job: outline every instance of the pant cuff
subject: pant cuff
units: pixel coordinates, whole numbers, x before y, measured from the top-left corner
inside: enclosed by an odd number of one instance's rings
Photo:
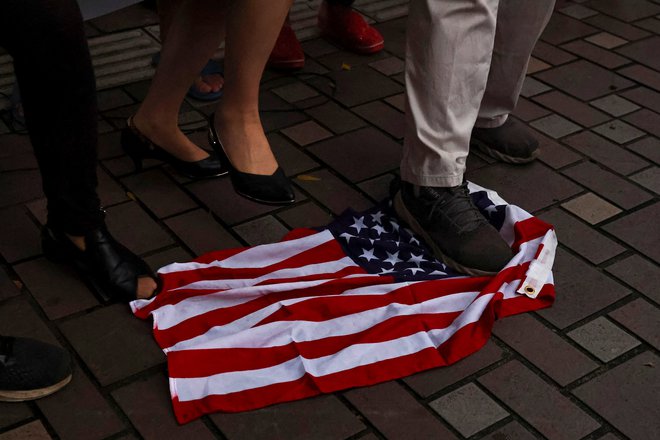
[[[449,176],[421,176],[407,173],[402,170],[401,173],[401,180],[420,186],[435,187],[453,187],[461,185],[463,182],[463,173]]]
[[[505,123],[508,117],[508,113],[503,115],[497,116],[493,118],[478,118],[475,124],[475,127],[480,128],[494,128],[499,127]]]

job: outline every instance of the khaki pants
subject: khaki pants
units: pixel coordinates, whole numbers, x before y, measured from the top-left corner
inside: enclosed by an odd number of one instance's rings
[[[515,107],[522,86],[531,52],[553,11],[554,0],[410,0],[407,30],[406,77],[406,127],[401,174],[403,180],[418,185],[443,187],[460,185],[463,179],[471,132],[474,126],[485,127],[496,127],[502,124]]]

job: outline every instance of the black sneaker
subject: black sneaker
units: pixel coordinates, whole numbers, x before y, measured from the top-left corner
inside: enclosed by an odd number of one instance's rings
[[[32,339],[0,336],[0,401],[16,402],[37,399],[54,393],[69,383],[72,377],[71,360],[68,352],[61,348]]]
[[[531,162],[539,155],[540,151],[538,142],[533,136],[528,128],[521,123],[512,118],[508,118],[502,126],[493,128],[474,128],[471,137],[471,145],[475,146],[484,153],[501,161],[515,164],[519,164]]]
[[[413,231],[421,236],[431,248],[434,254],[448,266],[460,272],[479,276],[496,274],[509,262],[513,255],[510,248],[497,231],[483,216],[470,198],[467,183],[452,188],[426,187],[419,187],[403,181],[402,186],[394,200],[394,207],[400,219],[407,223]]]

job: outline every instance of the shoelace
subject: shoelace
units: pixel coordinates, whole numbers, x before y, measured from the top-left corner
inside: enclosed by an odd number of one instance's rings
[[[465,183],[458,187],[444,192],[440,192],[428,187],[424,189],[435,199],[432,203],[428,218],[432,219],[436,212],[444,217],[457,229],[459,234],[471,231],[484,224],[486,220],[478,211],[471,199],[467,187]],[[442,207],[442,211],[438,210]]]

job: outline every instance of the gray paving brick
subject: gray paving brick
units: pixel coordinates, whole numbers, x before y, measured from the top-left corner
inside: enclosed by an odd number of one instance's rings
[[[465,437],[469,437],[475,434],[508,416],[507,412],[478,387],[474,383],[470,383],[431,402],[428,404]]]
[[[365,128],[326,140],[308,148],[311,153],[353,182],[358,182],[386,172],[398,169],[401,160],[402,150],[399,144],[373,128]]]
[[[322,105],[304,110],[308,114],[335,133],[344,133],[365,126],[365,122],[356,116],[351,112],[342,108],[342,107],[331,101],[330,101]]]
[[[519,315],[497,322],[493,329],[494,334],[553,379],[563,387],[596,369],[598,365],[531,316],[527,315]],[[553,353],[551,357],[546,354]]]
[[[626,114],[639,109],[639,106],[625,99],[618,95],[610,95],[597,99],[591,102],[592,105],[616,117]]]
[[[297,228],[312,228],[325,225],[332,221],[332,215],[313,202],[307,202],[277,213],[277,217],[287,226],[292,229]]]
[[[651,167],[647,169],[635,174],[631,176],[631,179],[639,184],[656,193],[656,194],[660,194],[660,167]]]
[[[644,132],[620,120],[614,120],[593,128],[594,131],[620,144],[625,143],[638,138],[644,135]]]
[[[40,420],[36,420],[4,433],[0,435],[0,440],[21,440],[25,439],[36,440],[50,440],[51,438]]]
[[[72,380],[66,387],[54,394],[38,400],[37,405],[57,434],[63,439],[77,439],[84,438],[92,440],[105,438],[124,430],[125,425],[115,411],[80,368],[75,368]]]
[[[347,438],[363,430],[364,426],[358,417],[354,414],[335,397],[330,395],[326,395],[310,399],[282,404],[253,411],[231,414],[215,414],[210,417],[213,422],[229,440],[239,439],[268,440],[275,439],[306,440],[312,438],[321,438],[330,440]]]
[[[496,191],[506,200],[510,203],[517,205],[530,212],[546,207],[580,193],[582,189],[556,172],[538,163],[533,163],[523,167],[500,164],[489,166],[467,174],[469,180],[473,180],[477,184]],[[544,182],[544,191],[540,192],[534,191],[529,191],[525,184],[521,186],[521,182],[533,182]]]
[[[353,389],[344,394],[351,404],[375,426],[386,438],[395,439],[417,439],[421,440],[432,438],[453,439],[457,438],[419,402],[414,399],[404,388],[395,382],[391,381],[370,387]],[[395,418],[390,415],[394,413],[401,415]]]
[[[564,328],[599,311],[603,308],[630,294],[629,289],[613,280],[606,275],[560,248],[557,252],[553,272],[555,279],[556,293],[556,300],[552,307],[538,312],[543,317],[559,328]]]
[[[272,89],[272,92],[288,102],[292,103],[313,97],[318,95],[318,92],[314,89],[301,82],[297,82]]]
[[[653,197],[650,194],[627,181],[595,164],[587,162],[584,162],[567,169],[561,172],[605,199],[624,209],[630,209],[647,201]]]
[[[603,362],[608,362],[627,352],[640,344],[638,340],[615,325],[604,317],[599,317],[588,323],[569,332],[568,336],[579,344]]]
[[[69,341],[99,382],[105,386],[164,362],[165,357],[151,335],[152,324],[133,317],[128,306],[124,304],[117,304],[95,310],[88,314],[76,317],[61,324],[60,328]]]
[[[621,174],[627,175],[646,167],[650,164],[636,155],[631,153],[624,148],[614,144],[591,132],[582,132],[564,140],[566,143],[592,159]]]
[[[136,428],[142,437],[146,439],[188,439],[193,438],[202,440],[216,438],[200,419],[180,426],[172,416],[172,404],[167,377],[161,373],[147,378],[137,380],[112,392],[113,397]]]
[[[274,217],[269,215],[236,226],[232,229],[251,246],[276,242],[281,241],[288,231],[286,227]]]
[[[536,74],[535,76],[554,87],[583,100],[591,100],[611,93],[615,90],[619,90],[635,85],[632,82],[606,69],[584,60],[580,60],[569,64],[564,65]]]
[[[418,394],[424,398],[436,393],[449,386],[472,375],[500,360],[504,356],[504,352],[493,342],[489,340],[486,345],[475,353],[450,366],[433,369],[421,372],[403,379],[405,383],[413,389]]]
[[[554,209],[541,215],[540,218],[554,226],[562,244],[570,248],[588,260],[595,264],[599,264],[626,251],[625,248],[597,231],[582,223],[570,215],[559,209]]]
[[[622,212],[620,209],[609,203],[591,192],[589,192],[562,204],[562,207],[584,220],[593,225],[601,222],[609,218]]]
[[[605,226],[604,229],[655,261],[656,263],[660,262],[660,230],[657,226],[657,219],[660,218],[660,203],[654,203],[654,204],[634,212],[614,221]]]
[[[659,357],[649,352],[644,352],[637,356],[575,389],[573,393],[629,438],[642,440],[655,438],[660,429],[660,420],[657,416],[660,395],[657,391],[657,385],[660,381]],[[626,402],[622,405],[611,404],[614,402]]]
[[[309,179],[302,180],[298,179],[297,183],[314,198],[334,213],[333,214],[338,215],[349,208],[359,211],[367,208],[373,206],[373,203],[338,178],[327,170],[322,170],[309,174]]]
[[[64,264],[53,263],[44,258],[39,258],[15,266],[16,271],[21,279],[45,312],[49,319],[58,319],[76,312],[82,311],[98,305],[98,301],[74,269],[68,265]]]
[[[313,121],[308,121],[284,129],[280,131],[299,145],[304,146],[314,143],[332,136],[332,133],[322,127],[317,123]]]
[[[660,321],[660,309],[659,309],[643,299],[639,298],[614,311],[610,312],[609,316],[611,317],[657,349],[660,349],[660,326],[657,325]]]
[[[637,255],[633,255],[611,265],[606,268],[607,271],[628,284],[650,299],[654,300],[656,303],[660,304],[660,289],[655,288],[660,284],[660,267]]]
[[[167,219],[165,223],[196,255],[200,255],[210,251],[241,246],[240,242],[233,237],[223,226],[214,219],[210,213],[198,209],[184,214]]]
[[[517,361],[512,361],[479,378],[479,382],[546,437],[559,440],[568,439],[579,439],[599,428],[599,424],[576,405]]]
[[[611,49],[622,45],[628,42],[626,40],[606,32],[603,32],[590,36],[584,39],[590,42],[606,49]]]

